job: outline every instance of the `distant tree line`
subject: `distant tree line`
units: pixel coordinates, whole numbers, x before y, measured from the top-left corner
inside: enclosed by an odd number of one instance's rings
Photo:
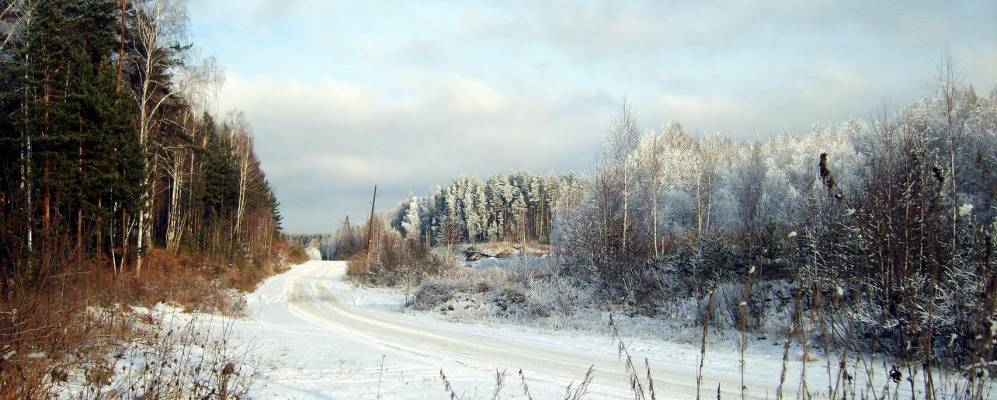
[[[554,219],[560,209],[573,207],[579,203],[587,187],[587,180],[575,174],[555,175],[539,175],[526,172],[492,175],[483,181],[477,177],[459,177],[445,187],[436,187],[430,195],[425,197],[412,196],[401,202],[397,209],[388,216],[391,226],[406,237],[420,240],[432,245],[447,245],[488,241],[526,241],[549,242]]]
[[[368,243],[368,232],[373,232],[372,244],[376,250],[387,235],[398,235],[391,241],[400,246],[404,244],[417,253],[424,253],[428,248],[469,243],[506,241],[517,243],[525,241],[547,243],[551,241],[555,221],[564,210],[576,207],[580,204],[588,188],[588,181],[582,176],[571,173],[558,176],[553,174],[540,175],[526,172],[493,175],[484,180],[478,177],[460,176],[445,187],[436,186],[428,196],[421,197],[412,195],[400,202],[396,209],[375,215],[373,230],[367,224],[352,225],[348,217],[333,234],[313,235],[291,235],[292,240],[302,245],[318,248],[326,259],[344,260],[366,250]],[[406,253],[404,249],[397,249],[396,253]]]
[[[255,154],[251,128],[242,114],[233,113],[219,121],[207,111],[221,77],[211,60],[196,61],[186,37],[186,9],[182,3],[162,0],[26,0],[5,2],[0,19],[0,175],[0,254],[5,288],[15,280],[36,280],[68,263],[95,260],[118,273],[129,270],[139,275],[144,257],[153,246],[173,252],[188,251],[234,257],[267,257],[281,227],[278,203]]]
[[[323,260],[345,260],[363,249],[363,244],[366,237],[366,231],[361,230],[362,226],[355,226],[350,223],[349,217],[346,217],[342,225],[333,233],[313,234],[291,234],[287,235],[288,240],[305,248],[314,248],[319,250]]]

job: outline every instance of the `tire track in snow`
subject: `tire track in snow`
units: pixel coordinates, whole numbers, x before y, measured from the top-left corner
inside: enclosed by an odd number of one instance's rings
[[[618,398],[633,398],[628,389],[623,363],[615,357],[607,357],[605,353],[581,353],[572,348],[547,348],[528,341],[494,335],[469,334],[458,330],[459,326],[443,322],[428,324],[402,318],[403,314],[360,309],[333,285],[345,276],[345,262],[310,262],[295,268],[301,269],[295,278],[289,280],[284,292],[288,311],[299,318],[382,350],[387,355],[398,353],[423,363],[433,372],[441,368],[451,377],[478,373],[488,377],[496,370],[508,369],[510,378],[515,378],[515,372],[522,369],[533,386],[536,381],[564,387],[582,379],[589,365],[595,366],[594,380],[590,388],[591,393]],[[682,362],[672,363],[665,359],[650,359],[656,388],[670,397],[692,398],[695,394],[695,367]],[[720,382],[724,397],[739,397],[739,391],[733,390],[740,386],[739,373],[736,369],[709,368],[709,382]],[[751,398],[763,398],[776,392],[771,387],[767,393],[758,389],[770,386],[760,382],[748,381]],[[703,392],[712,398],[716,389],[704,382]],[[787,385],[786,394],[792,396],[794,391]],[[756,372],[748,377],[757,377]],[[641,366],[642,360],[635,360]]]

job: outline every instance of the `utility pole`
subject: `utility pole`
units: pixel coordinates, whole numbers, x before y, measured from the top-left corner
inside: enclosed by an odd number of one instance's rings
[[[377,189],[377,185],[375,183],[373,193],[370,216],[368,222],[368,234],[366,250],[366,258],[367,264],[369,266],[372,247],[373,239],[373,227],[374,221],[373,221],[375,206]]]

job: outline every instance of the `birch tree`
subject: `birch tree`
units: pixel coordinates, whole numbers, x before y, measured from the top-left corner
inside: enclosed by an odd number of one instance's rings
[[[738,207],[738,213],[743,229],[752,234],[756,233],[759,223],[761,202],[767,169],[761,145],[755,142],[746,150],[747,154],[741,159],[739,164],[735,169],[736,181],[732,183]]]
[[[642,168],[638,171],[639,175],[638,179],[642,182],[641,188],[645,205],[650,209],[651,217],[650,225],[652,245],[655,257],[660,256],[658,235],[659,217],[659,200],[664,181],[664,139],[659,135],[653,133],[644,136],[638,149],[638,158],[642,161],[638,163]]]
[[[0,0],[0,52],[7,49],[12,40],[23,27],[30,24],[33,7],[33,2],[29,0]]]
[[[32,131],[27,128],[27,124],[21,124],[20,131],[20,146],[18,157],[20,161],[18,183],[18,189],[24,194],[25,208],[25,218],[24,231],[25,243],[29,257],[33,254],[34,244],[32,207],[33,193],[31,174],[32,155]],[[28,0],[2,0],[0,4],[0,41],[0,56],[9,50],[8,45],[31,23],[34,6],[33,2]],[[0,60],[0,65],[10,69],[20,64],[26,73],[30,59],[27,53],[22,56],[14,56]],[[20,110],[15,110],[27,121],[28,111],[26,102],[21,105]],[[24,84],[20,94],[25,100],[31,97],[29,86]],[[18,87],[12,90],[18,91]]]
[[[631,223],[630,219],[629,204],[633,189],[634,170],[636,165],[633,153],[640,141],[640,130],[638,122],[629,103],[624,102],[620,115],[616,118],[607,134],[607,144],[605,156],[609,173],[620,191],[619,203],[622,210],[621,241],[621,252],[625,253],[627,249],[628,228]]]
[[[233,114],[229,119],[238,175],[238,197],[235,222],[233,229],[232,236],[237,239],[241,237],[247,199],[252,183],[258,179],[258,172],[253,146],[252,133],[243,113],[239,112]]]
[[[171,83],[172,70],[181,64],[177,52],[183,48],[181,42],[186,32],[186,20],[185,8],[181,2],[172,0],[144,0],[135,2],[132,32],[134,38],[129,56],[136,78],[136,83],[133,92],[138,109],[138,127],[139,141],[147,160],[146,171],[146,186],[152,190],[152,184],[156,170],[155,159],[151,157],[149,137],[160,121],[163,104],[178,94],[177,87]],[[144,196],[143,206],[138,215],[136,274],[140,274],[142,265],[142,255],[146,238],[150,236],[152,226],[147,220],[147,213],[153,206],[154,196],[147,192]]]
[[[159,150],[157,155],[164,167],[164,172],[171,182],[167,207],[166,234],[166,246],[169,251],[176,252],[182,240],[182,235],[191,218],[193,204],[183,205],[185,190],[187,203],[192,203],[193,197],[192,179],[199,172],[196,168],[197,162],[197,155],[194,150],[197,138],[205,136],[201,133],[207,124],[213,123],[209,118],[203,117],[216,95],[223,78],[212,58],[207,58],[196,64],[191,65],[180,70],[175,80],[184,101],[183,106],[169,122],[177,131],[177,140],[158,143]]]
[[[697,156],[695,167],[698,173],[695,187],[697,236],[702,237],[703,233],[710,228],[711,219],[717,190],[720,184],[720,176],[718,169],[724,161],[724,151],[730,143],[729,138],[720,134],[715,133],[707,135],[696,144]]]
[[[941,111],[944,117],[945,140],[948,154],[948,182],[950,209],[950,217],[952,221],[952,230],[951,234],[953,249],[956,245],[957,238],[956,227],[959,216],[958,209],[960,205],[958,195],[957,156],[960,150],[961,139],[964,129],[964,119],[960,109],[957,97],[959,93],[959,83],[955,76],[954,65],[950,54],[946,53],[938,67],[938,87]]]

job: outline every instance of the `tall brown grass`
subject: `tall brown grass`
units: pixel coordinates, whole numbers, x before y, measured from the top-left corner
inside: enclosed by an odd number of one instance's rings
[[[244,310],[240,291],[249,291],[268,276],[280,271],[293,254],[285,245],[274,250],[279,256],[265,262],[250,259],[230,264],[219,258],[169,253],[157,249],[149,253],[140,278],[129,272],[116,274],[102,263],[92,260],[76,260],[71,256],[51,260],[51,264],[63,266],[57,272],[43,274],[29,282],[16,279],[7,283],[6,290],[0,298],[0,400],[49,398],[69,385],[81,388],[79,397],[96,399],[125,397],[122,391],[108,393],[108,385],[125,377],[133,382],[144,381],[152,392],[161,393],[172,385],[174,398],[187,398],[186,394],[199,392],[204,382],[233,380],[222,376],[224,364],[207,380],[209,371],[188,372],[185,379],[174,375],[171,384],[165,380],[167,372],[178,373],[179,365],[159,371],[120,371],[113,368],[114,362],[140,346],[150,356],[172,361],[177,351],[187,351],[195,345],[202,347],[202,354],[224,354],[229,348],[225,333],[207,336],[188,327],[183,330],[167,330],[167,336],[161,336],[155,320],[147,314],[133,312],[130,306],[151,307],[158,303],[168,303],[184,310],[238,315]],[[229,393],[238,385],[225,384]],[[237,357],[225,362],[241,363]]]

